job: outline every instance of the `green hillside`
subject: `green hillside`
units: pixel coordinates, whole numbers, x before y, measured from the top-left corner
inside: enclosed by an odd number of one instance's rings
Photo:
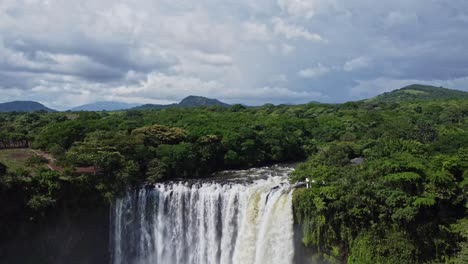
[[[14,102],[10,102],[0,103],[0,112],[31,112],[40,111],[51,112],[55,112],[56,110],[51,109],[37,102],[31,101],[12,101]]]
[[[171,108],[190,107],[213,106],[229,107],[230,105],[222,102],[216,99],[212,99],[204,97],[198,96],[192,96],[192,95],[185,98],[178,103],[170,104],[166,105],[154,104],[147,104],[132,108],[134,110],[151,110]]]
[[[198,96],[189,96],[185,98],[178,104],[181,107],[189,107],[208,106],[217,106],[228,107],[231,105],[222,102],[216,99],[212,99],[204,97]]]
[[[413,84],[390,92],[384,93],[375,97],[366,100],[366,102],[407,102],[412,101],[435,100],[458,99],[464,98],[468,98],[468,92],[440,87],[431,86],[427,85]]]

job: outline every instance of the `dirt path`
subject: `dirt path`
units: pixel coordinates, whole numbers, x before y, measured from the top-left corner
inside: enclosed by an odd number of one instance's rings
[[[37,155],[42,157],[48,160],[48,165],[47,163],[48,168],[55,171],[59,170],[59,168],[58,167],[54,165],[55,161],[55,160],[51,154],[44,152],[45,151],[31,149],[31,151]]]

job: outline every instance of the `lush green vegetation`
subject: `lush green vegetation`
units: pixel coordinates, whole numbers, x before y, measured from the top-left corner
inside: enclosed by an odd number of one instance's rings
[[[296,169],[293,176],[293,181],[301,181],[308,177],[312,182],[311,188],[296,191],[294,197],[294,208],[297,220],[303,225],[304,243],[314,248],[320,257],[332,262],[346,261],[350,263],[424,263],[432,261],[448,263],[461,263],[466,260],[466,244],[459,244],[463,239],[460,230],[466,229],[466,214],[468,182],[468,101],[454,101],[411,103],[400,105],[387,105],[388,109],[362,111],[365,105],[357,105],[355,110],[340,109],[341,121],[349,120],[340,140],[321,144],[318,151]],[[363,164],[356,164],[354,158],[364,158]],[[461,249],[464,255],[449,257]]]
[[[28,146],[50,152],[55,158],[55,164],[60,170],[51,171],[40,166],[25,169],[7,165],[6,172],[0,178],[0,230],[4,235],[15,231],[11,227],[22,221],[40,221],[51,211],[65,207],[70,208],[93,207],[107,202],[131,185],[149,181],[156,181],[164,179],[204,177],[219,169],[248,167],[256,165],[305,159],[309,151],[314,149],[314,142],[310,140],[309,130],[306,120],[287,113],[291,108],[268,106],[257,109],[246,109],[241,106],[229,108],[220,107],[198,108],[179,108],[154,111],[131,111],[108,113],[83,112],[77,113],[10,113],[0,114],[0,135],[3,149]],[[98,173],[78,173],[80,168],[95,167]]]
[[[468,101],[463,99],[394,102],[352,102],[339,105],[313,104],[294,106],[280,106],[266,105],[251,109],[238,104],[230,107],[178,108],[144,111],[60,113],[0,113],[0,148],[7,148],[28,146],[50,152],[58,169],[54,171],[45,168],[43,158],[29,158],[25,163],[29,170],[9,164],[7,159],[0,162],[0,233],[9,235],[16,223],[45,220],[49,212],[63,208],[91,207],[106,203],[129,186],[167,179],[204,177],[217,170],[240,168],[282,162],[307,160],[294,173],[291,181],[302,181],[307,177],[313,180],[312,188],[294,191],[294,210],[296,219],[304,228],[304,243],[318,252],[318,256],[331,262],[347,261],[351,263],[412,263],[434,261],[459,264],[467,254],[466,221],[468,153]],[[96,169],[81,173],[80,167]],[[364,162],[360,165],[354,158],[362,158]]]
[[[434,100],[463,99],[461,98],[468,99],[468,92],[461,91],[457,90],[454,90],[426,85],[413,84],[405,87],[394,91],[382,94],[366,101],[376,103],[382,102],[389,103],[398,103],[411,101]]]

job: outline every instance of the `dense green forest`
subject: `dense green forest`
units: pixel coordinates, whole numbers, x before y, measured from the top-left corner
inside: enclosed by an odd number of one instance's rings
[[[33,155],[24,161],[24,167],[0,159],[0,232],[7,237],[13,233],[15,224],[27,221],[37,222],[44,221],[49,213],[60,208],[90,207],[107,203],[130,186],[170,179],[205,177],[218,170],[242,168],[282,162],[302,161],[291,178],[293,182],[311,179],[312,187],[295,190],[293,203],[296,221],[303,226],[303,242],[315,252],[317,257],[331,262],[368,263],[466,263],[468,252],[467,186],[468,166],[468,99],[456,99],[424,100],[377,101],[373,100],[333,105],[316,103],[294,106],[268,104],[260,107],[248,108],[241,105],[153,110],[110,112],[0,113],[0,148],[7,149],[29,146],[33,149],[50,153],[53,158]],[[94,168],[91,172],[81,173],[80,168]],[[47,164],[53,163],[55,170],[48,169]]]
[[[436,87],[427,85],[413,84],[391,92],[384,93],[375,97],[365,100],[368,102],[378,103],[379,102],[393,103],[413,101],[430,100],[436,100],[459,99],[468,99],[468,93],[463,91],[449,89],[440,87]]]

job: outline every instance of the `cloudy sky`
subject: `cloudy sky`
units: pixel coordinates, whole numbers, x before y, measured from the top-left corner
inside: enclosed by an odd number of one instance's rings
[[[398,0],[386,1],[364,0],[131,0],[124,1],[106,0],[0,0],[0,102],[15,100],[35,100],[60,110],[95,101],[110,100],[134,103],[171,103],[189,95],[198,95],[221,99],[230,103],[242,103],[256,105],[266,103],[301,103],[311,101],[340,102],[365,98],[413,83],[435,84],[468,91],[468,0]]]

